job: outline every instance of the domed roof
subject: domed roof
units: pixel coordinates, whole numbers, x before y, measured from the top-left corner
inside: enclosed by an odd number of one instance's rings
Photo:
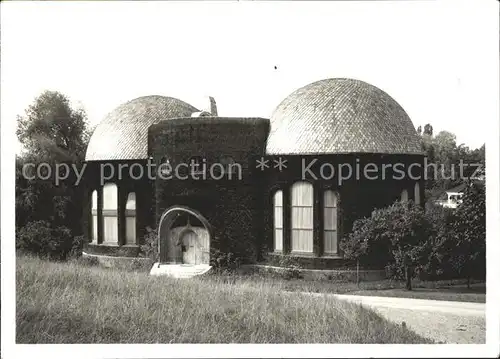
[[[197,112],[198,109],[178,99],[161,96],[145,96],[134,99],[119,106],[111,112],[97,125],[88,145],[86,155],[86,161],[123,160],[146,159],[148,155],[148,128],[153,124],[165,119],[183,117],[190,117],[192,113]]]
[[[401,106],[391,97],[379,88],[359,80],[340,78],[334,78],[314,82],[295,91],[279,104],[271,118],[271,128],[266,150],[268,154],[308,154],[341,153],[379,153],[402,154],[422,154],[419,139],[411,120]]]

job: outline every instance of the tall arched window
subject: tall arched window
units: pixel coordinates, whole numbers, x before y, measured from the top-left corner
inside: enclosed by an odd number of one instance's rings
[[[136,196],[134,192],[128,194],[125,213],[126,219],[126,244],[136,244]]]
[[[312,184],[305,182],[297,182],[292,185],[291,194],[292,213],[291,214],[291,248],[292,252],[313,252],[313,188]]]
[[[324,193],[323,199],[324,227],[324,254],[337,254],[338,250],[337,241],[338,237],[337,226],[337,195],[334,191],[330,190],[326,190]]]
[[[98,194],[96,190],[95,189],[92,193],[92,205],[91,209],[92,221],[92,243],[97,243],[98,241]]]
[[[408,200],[408,191],[405,189],[403,189],[401,195],[401,202],[407,202]]]
[[[283,251],[283,191],[279,190],[275,192],[273,197],[274,219],[274,251]]]
[[[118,204],[118,193],[116,184],[112,183],[106,183],[103,188],[103,207],[102,211],[103,221],[103,227],[104,231],[103,236],[103,242],[106,243],[118,244],[118,210],[117,212]]]
[[[419,205],[420,203],[420,186],[418,182],[416,182],[414,188],[414,198],[415,204]]]

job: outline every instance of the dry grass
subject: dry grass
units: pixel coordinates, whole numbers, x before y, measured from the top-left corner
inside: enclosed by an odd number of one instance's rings
[[[126,272],[83,266],[77,263],[52,263],[28,257],[17,257],[17,343],[428,343],[429,341],[402,327],[388,322],[373,312],[357,305],[337,301],[333,298],[318,298],[296,294],[283,294],[279,286],[273,288],[266,284],[228,283],[222,280],[178,280],[162,277],[151,277],[143,273]]]
[[[409,291],[405,289],[405,283],[402,281],[390,280],[368,281],[359,283],[334,280],[324,280],[284,279],[278,276],[252,275],[223,275],[209,276],[208,278],[218,281],[225,281],[234,285],[238,284],[274,287],[277,286],[286,291],[342,294],[371,296],[394,297],[452,301],[486,303],[486,286],[484,282],[474,282],[468,290],[464,280],[426,282],[417,280],[412,281],[413,290]]]

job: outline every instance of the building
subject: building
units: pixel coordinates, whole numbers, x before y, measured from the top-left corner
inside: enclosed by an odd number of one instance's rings
[[[165,268],[187,265],[203,272],[222,254],[229,254],[247,264],[263,263],[279,266],[291,256],[306,269],[333,269],[346,265],[339,247],[340,237],[350,231],[354,219],[369,215],[374,208],[386,206],[399,199],[411,199],[423,204],[421,171],[424,158],[414,126],[403,108],[383,90],[359,80],[338,78],[318,81],[296,90],[279,104],[270,118],[220,118],[212,98],[209,110],[201,111],[178,99],[159,96],[142,97],[123,104],[106,116],[96,129],[89,143],[86,156],[87,215],[85,219],[88,242],[83,252],[109,262],[114,258],[138,258],[148,227],[158,229],[160,265]],[[157,168],[157,177],[139,175],[147,166]],[[411,168],[412,176],[402,176],[403,172]]]
[[[464,190],[465,190],[467,186],[466,182],[445,191],[435,203],[436,204],[446,208],[450,208],[454,209],[458,207],[458,205],[462,203],[462,199],[464,194]]]
[[[481,186],[485,186],[485,177],[484,173],[478,176],[470,177],[467,181],[460,184],[449,189],[443,191],[434,202],[437,205],[444,206],[442,207],[455,209],[463,202],[463,198],[465,193],[468,186],[476,185]]]

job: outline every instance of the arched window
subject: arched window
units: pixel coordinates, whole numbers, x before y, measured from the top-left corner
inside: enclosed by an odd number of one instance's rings
[[[97,243],[98,241],[98,194],[96,190],[95,189],[92,193],[92,205],[91,209],[92,221],[91,227],[92,225],[92,243]]]
[[[118,205],[118,192],[116,184],[112,183],[106,183],[103,188],[103,207],[102,211],[103,221],[103,227],[104,231],[103,236],[103,242],[106,243],[118,244],[118,213],[117,209]]]
[[[338,240],[337,223],[337,195],[334,191],[330,190],[325,190],[323,198],[324,228],[324,232],[323,236],[324,240],[324,254],[338,254],[337,238]]]
[[[401,195],[401,202],[407,202],[408,200],[408,191],[405,189],[403,189]]]
[[[279,190],[275,192],[273,199],[274,215],[274,251],[283,251],[283,191]]]
[[[291,214],[291,252],[313,252],[313,188],[312,184],[305,182],[297,182],[292,185],[291,194],[292,213]]]
[[[126,244],[136,244],[136,196],[134,192],[128,194],[126,205],[125,217],[126,219]]]
[[[414,198],[415,204],[419,205],[420,203],[420,186],[418,182],[416,182],[414,188]]]

